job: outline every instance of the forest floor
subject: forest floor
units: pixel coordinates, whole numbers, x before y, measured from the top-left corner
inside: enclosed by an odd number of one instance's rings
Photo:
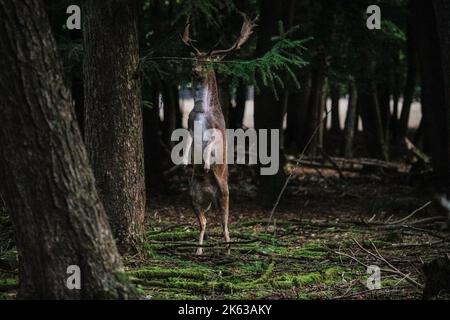
[[[198,224],[189,204],[187,182],[182,178],[172,183],[178,187],[170,197],[160,197],[152,200],[148,214],[149,226],[145,248],[148,256],[126,260],[133,280],[150,299],[421,299],[423,285],[422,264],[445,255],[450,249],[449,236],[442,226],[426,218],[437,215],[432,205],[427,205],[429,197],[409,185],[408,176],[404,174],[368,173],[359,174],[344,172],[341,178],[334,170],[305,168],[297,169],[275,214],[275,221],[267,229],[270,210],[261,210],[248,167],[232,169],[230,184],[230,231],[233,244],[229,256],[223,243],[220,216],[211,213],[208,220],[206,245],[203,256],[195,255],[198,232]],[[381,269],[381,289],[369,291],[367,267],[375,265]],[[400,221],[415,211],[414,215],[406,220]],[[442,295],[438,298],[449,299],[450,295]]]
[[[220,217],[212,213],[208,216],[206,247],[202,256],[195,255],[199,227],[189,204],[187,173],[171,177],[172,192],[168,195],[152,197],[148,208],[146,240],[141,254],[125,258],[127,272],[140,291],[150,299],[421,299],[423,285],[422,264],[444,255],[450,251],[449,235],[431,217],[436,215],[432,205],[426,205],[430,197],[410,185],[407,174],[379,172],[365,173],[343,172],[342,178],[332,169],[297,168],[280,205],[276,210],[273,223],[267,229],[270,210],[262,210],[258,201],[251,168],[240,166],[231,170],[230,187],[230,231],[233,244],[229,256],[223,243]],[[16,251],[0,229],[0,298],[9,299],[14,298],[17,288]],[[367,267],[375,265],[381,269],[381,289],[371,290],[367,286]],[[415,211],[411,217],[403,221],[398,221]],[[449,299],[450,295],[439,295],[440,299]]]

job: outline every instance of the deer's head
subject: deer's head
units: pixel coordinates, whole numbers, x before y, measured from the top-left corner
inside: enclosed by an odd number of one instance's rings
[[[256,21],[258,17],[252,20],[243,13],[241,13],[244,19],[240,35],[233,45],[228,49],[204,51],[199,50],[194,44],[195,41],[190,38],[190,23],[188,18],[182,39],[183,43],[191,48],[193,57],[195,58],[192,69],[192,74],[193,80],[202,81],[200,80],[206,79],[211,70],[207,67],[210,62],[219,61],[223,60],[227,55],[241,48],[243,44],[247,42],[250,37],[253,33],[253,30],[256,25]]]

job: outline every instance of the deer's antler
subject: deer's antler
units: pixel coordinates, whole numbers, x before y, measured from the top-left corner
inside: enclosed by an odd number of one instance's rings
[[[257,19],[258,21],[258,16],[253,19],[253,20],[247,17],[247,15],[241,12],[240,14],[242,15],[244,20],[239,38],[236,41],[230,48],[221,50],[215,50],[210,53],[211,56],[218,55],[223,55],[231,52],[237,50],[239,50],[244,43],[247,42],[251,35],[252,35],[254,31],[253,29],[257,26],[256,23]]]
[[[190,38],[190,17],[188,17],[186,24],[186,25],[183,36],[182,35],[182,40],[184,44],[190,47],[195,51],[197,55],[201,55],[202,54],[200,50],[194,46],[193,42],[195,41]]]

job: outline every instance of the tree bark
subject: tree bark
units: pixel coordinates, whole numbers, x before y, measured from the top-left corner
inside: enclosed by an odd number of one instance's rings
[[[301,88],[297,91],[290,94],[288,99],[287,114],[287,127],[286,131],[287,142],[296,149],[302,150],[305,146],[309,138],[308,135],[308,103],[311,91],[311,78],[309,72],[306,73],[301,81]]]
[[[217,76],[218,88],[219,92],[218,92],[224,118],[226,126],[226,128],[230,128],[230,123],[229,119],[230,109],[232,109],[232,105],[230,88],[229,84],[227,80],[220,76]]]
[[[255,93],[254,123],[256,129],[275,129],[281,131],[282,123],[283,101],[276,99],[271,88],[261,87],[259,93]],[[271,38],[277,34],[278,21],[282,18],[283,11],[281,2],[275,2],[268,0],[260,0],[260,26],[258,36],[256,52],[256,56],[261,56],[272,47]],[[279,168],[276,174],[271,176],[265,176],[261,175],[259,181],[259,194],[261,199],[265,205],[269,206],[273,205],[284,182],[284,171],[285,159],[280,138],[278,143],[279,147],[277,151],[280,155],[280,163]],[[269,150],[271,150],[270,131],[269,131],[267,145]]]
[[[438,190],[444,192],[446,188],[449,162],[448,155],[448,132],[447,113],[444,79],[444,73],[441,53],[435,14],[432,2],[424,0],[413,0],[412,5],[413,13],[418,32],[418,40],[421,81],[422,85],[422,104],[423,118],[424,140],[425,150],[429,150],[432,156],[432,162],[434,170],[433,183],[434,187]]]
[[[381,120],[382,134],[383,140],[387,150],[389,149],[389,145],[391,120],[391,111],[390,107],[391,95],[391,90],[392,90],[390,81],[387,79],[390,79],[392,75],[388,72],[385,77],[386,77],[383,84],[378,84],[376,92],[377,92],[377,98]]]
[[[368,69],[363,78],[360,78],[358,82],[359,86],[358,91],[358,103],[363,125],[363,129],[368,153],[370,157],[379,158],[386,160],[388,159],[387,147],[385,140],[382,120],[376,85],[373,79],[374,69],[375,71],[374,65],[368,67]]]
[[[76,299],[127,298],[132,291],[121,275],[122,263],[112,236],[105,211],[100,201],[94,185],[94,180],[76,120],[70,94],[63,82],[62,67],[50,29],[47,17],[40,1],[36,0],[22,1],[0,0],[0,68],[2,72],[0,79],[0,169],[0,189],[13,223],[20,263],[19,272],[20,282],[19,297],[26,299]],[[69,290],[66,285],[67,269],[71,265],[79,265],[81,272],[81,290]]]
[[[340,122],[340,107],[339,109],[340,95],[339,88],[336,86],[331,86],[330,92],[331,104],[331,126],[330,131],[333,133],[337,133],[338,135],[341,131]]]
[[[179,102],[178,87],[163,81],[162,84],[163,109],[164,111],[163,134],[163,139],[165,144],[169,149],[175,144],[171,140],[171,136],[174,130],[181,127],[181,114]]]
[[[408,28],[407,37],[407,49],[408,69],[406,78],[406,82],[404,90],[403,99],[403,103],[398,128],[398,140],[400,144],[407,135],[408,131],[408,126],[410,114],[411,107],[413,100],[416,85],[417,85],[419,76],[419,72],[417,56],[417,49],[415,35],[416,33],[414,25],[414,22],[410,21]]]
[[[85,0],[83,10],[83,33],[85,54],[84,67],[85,105],[86,110],[85,127],[85,138],[90,161],[94,172],[99,193],[109,217],[112,228],[121,252],[125,252],[133,248],[142,236],[144,223],[145,199],[144,166],[143,162],[142,113],[139,70],[139,54],[137,30],[138,0],[117,0],[107,1]]]
[[[164,151],[164,147],[160,137],[160,128],[162,124],[159,115],[159,91],[155,88],[146,87],[145,88],[149,94],[149,98],[152,102],[152,106],[143,106],[143,130],[144,152],[145,178],[147,198],[149,198],[151,194],[162,193],[166,193],[168,190],[168,185],[167,180],[163,173],[166,168],[164,168],[164,163],[168,163],[170,161]]]
[[[443,131],[440,131],[441,139],[437,140],[444,143],[438,146],[440,149],[442,158],[439,158],[438,171],[437,173],[442,176],[441,184],[442,192],[446,192],[447,196],[450,196],[450,3],[447,1],[437,0],[434,2],[438,33],[439,34],[442,63],[445,97],[445,104],[439,107],[438,112],[438,116],[442,116],[440,127]]]
[[[355,84],[351,82],[350,86],[350,91],[348,105],[347,114],[345,124],[345,133],[344,131],[345,138],[345,143],[344,156],[347,158],[351,158],[353,155],[353,144],[355,133],[357,129],[357,109],[358,93]]]
[[[230,128],[234,129],[238,129],[243,127],[243,120],[245,112],[245,108],[247,97],[247,86],[243,83],[239,83],[236,89],[235,96],[235,100],[236,104],[235,107],[229,109],[229,122]]]
[[[312,81],[311,90],[308,103],[309,120],[307,137],[308,141],[312,136],[312,141],[308,150],[308,154],[313,157],[318,156],[318,149],[322,147],[323,143],[323,134],[325,121],[323,121],[325,106],[324,96],[325,88],[325,56],[322,55],[317,63],[317,67],[312,72]]]

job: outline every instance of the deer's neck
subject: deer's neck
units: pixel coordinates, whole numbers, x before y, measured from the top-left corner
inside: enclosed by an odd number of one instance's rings
[[[217,84],[215,75],[213,69],[207,72],[206,76],[201,79],[193,81],[194,109],[195,112],[207,113],[211,112],[212,113],[219,112],[221,111],[219,102]]]

